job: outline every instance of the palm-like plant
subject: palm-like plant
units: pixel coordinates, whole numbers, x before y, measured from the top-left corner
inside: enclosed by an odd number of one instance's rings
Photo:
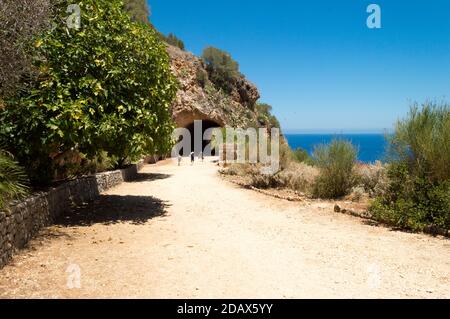
[[[26,175],[24,171],[12,157],[7,152],[0,150],[0,209],[5,208],[8,202],[14,199],[18,199],[22,197],[28,193],[28,185],[27,187],[28,180]]]

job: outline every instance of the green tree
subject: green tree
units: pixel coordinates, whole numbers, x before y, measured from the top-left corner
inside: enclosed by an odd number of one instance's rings
[[[259,124],[262,125],[272,128],[280,128],[280,124],[278,120],[275,116],[271,114],[272,110],[272,106],[268,104],[264,103],[256,103],[255,111],[256,111]]]
[[[146,0],[124,0],[124,8],[128,13],[131,17],[133,21],[145,23],[150,23],[149,20],[149,14],[150,14],[148,5],[147,4]]]
[[[176,37],[173,33],[169,33],[167,37],[164,37],[165,42],[166,42],[171,45],[175,46],[181,49],[181,50],[185,50],[185,46],[183,41]]]
[[[233,59],[229,53],[213,47],[208,47],[203,51],[202,58],[203,62],[205,63],[206,69],[209,75],[209,79],[214,83],[216,87],[222,89],[227,93],[231,92],[233,88],[237,78],[240,74],[239,69],[239,64]]]
[[[51,179],[57,166],[58,158],[69,152],[77,151],[92,159],[102,151],[117,159],[120,166],[128,159],[133,160],[145,154],[165,153],[170,149],[173,126],[169,109],[177,90],[176,81],[170,71],[169,58],[162,43],[149,25],[134,23],[124,11],[120,0],[87,0],[80,3],[82,16],[80,30],[68,28],[65,23],[67,16],[66,9],[70,1],[58,1],[53,27],[35,42],[36,65],[41,71],[40,80],[32,88],[7,101],[4,109],[0,111],[0,139],[27,170],[33,182],[43,182]]]

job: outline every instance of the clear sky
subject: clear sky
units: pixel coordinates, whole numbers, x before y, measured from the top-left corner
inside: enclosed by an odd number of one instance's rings
[[[367,130],[391,128],[396,119],[406,114],[411,101],[423,102],[427,99],[433,99],[450,101],[450,0],[442,0],[263,0],[149,0],[152,23],[163,33],[173,32],[185,42],[187,50],[199,55],[205,47],[211,45],[227,51],[239,62],[241,71],[260,88],[261,101],[273,105],[274,112],[285,130],[297,129],[318,131],[329,130]],[[369,29],[366,24],[368,14],[365,9],[372,3],[380,4],[382,29]]]

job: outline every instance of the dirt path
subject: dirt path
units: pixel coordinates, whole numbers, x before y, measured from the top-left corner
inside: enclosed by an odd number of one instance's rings
[[[194,166],[177,166],[165,163],[146,167],[139,182],[124,184],[104,194],[97,202],[81,209],[73,216],[60,221],[60,225],[47,229],[24,250],[16,256],[11,264],[0,271],[0,297],[76,297],[213,298],[284,298],[323,297],[327,298],[356,297],[430,297],[450,298],[450,242],[444,239],[392,231],[386,228],[369,226],[359,219],[333,213],[332,204],[322,203],[307,205],[280,200],[237,187],[220,179],[213,163],[198,163]],[[67,282],[76,267],[81,267],[80,289],[68,289]]]

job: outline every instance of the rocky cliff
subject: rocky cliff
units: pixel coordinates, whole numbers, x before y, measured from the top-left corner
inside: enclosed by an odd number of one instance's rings
[[[256,86],[247,80],[244,76],[240,76],[233,84],[233,89],[230,94],[226,94],[217,88],[209,81],[207,72],[202,61],[191,53],[183,51],[176,47],[168,45],[167,50],[171,60],[171,66],[172,70],[179,82],[179,88],[176,99],[172,107],[173,118],[178,127],[186,127],[193,123],[194,120],[201,120],[214,122],[219,126],[245,127],[257,125],[257,116],[254,110],[255,104],[260,95]]]

